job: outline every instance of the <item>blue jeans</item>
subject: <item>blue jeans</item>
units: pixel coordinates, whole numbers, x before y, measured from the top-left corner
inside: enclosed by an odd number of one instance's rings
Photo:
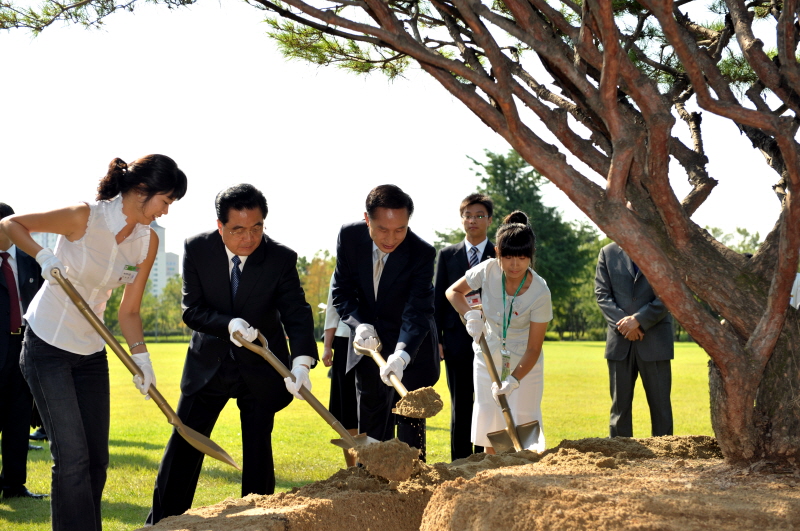
[[[73,354],[44,342],[27,327],[20,362],[20,367],[33,395],[49,438],[52,457],[51,515],[53,531],[98,531],[102,530],[101,501],[109,458],[109,435],[110,399],[108,363],[105,349],[90,355]]]

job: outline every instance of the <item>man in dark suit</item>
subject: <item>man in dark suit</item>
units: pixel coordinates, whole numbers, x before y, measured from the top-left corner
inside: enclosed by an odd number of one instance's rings
[[[33,398],[19,367],[20,355],[25,326],[22,316],[42,283],[41,270],[36,260],[17,248],[4,233],[0,231],[0,324],[0,431],[2,435],[2,470],[0,476],[3,498],[22,497],[41,498],[45,495],[31,493],[25,486],[27,474],[28,433],[32,410]],[[4,203],[0,203],[0,219],[14,214],[13,208]]]
[[[229,399],[236,398],[242,421],[243,466],[241,494],[273,494],[275,485],[271,437],[275,413],[288,405],[298,386],[284,380],[263,358],[242,347],[232,336],[237,330],[249,341],[255,340],[257,328],[265,336],[272,352],[287,366],[291,366],[297,381],[310,389],[308,371],[318,360],[311,307],[306,303],[296,268],[297,254],[263,234],[268,205],[262,193],[248,183],[222,190],[216,198],[217,229],[187,239],[183,259],[183,320],[193,331],[183,372],[177,414],[186,425],[208,437],[221,411]],[[146,524],[154,524],[163,518],[185,512],[191,505],[204,456],[173,430],[158,472],[151,511]]]
[[[355,371],[359,430],[378,440],[388,440],[394,436],[394,424],[397,423],[397,437],[411,446],[420,449],[425,459],[425,421],[396,415],[394,421],[391,410],[399,398],[391,386],[389,375],[394,372],[409,391],[436,384],[439,376],[436,330],[433,315],[433,279],[435,250],[407,227],[414,208],[410,197],[395,185],[381,185],[372,190],[367,197],[364,221],[346,225],[341,228],[337,244],[337,260],[333,284],[333,303],[340,318],[352,329],[346,371]],[[379,340],[388,365],[380,371],[374,361],[357,355],[352,346],[353,340],[368,348],[374,348]]]
[[[494,244],[487,238],[487,231],[492,221],[493,204],[490,198],[484,194],[476,193],[468,196],[460,203],[460,214],[466,235],[465,240],[440,250],[437,261],[435,287],[435,319],[440,338],[440,357],[445,360],[447,380],[451,398],[451,460],[466,458],[474,452],[471,438],[471,421],[474,398],[472,338],[467,333],[458,314],[446,298],[444,293],[454,283],[463,277],[468,269],[487,259],[495,257]],[[483,452],[483,447],[475,446],[474,453]]]
[[[673,435],[673,422],[670,398],[671,384],[671,360],[674,356],[672,318],[638,267],[615,242],[604,247],[600,252],[596,272],[596,283],[595,292],[599,306],[608,324],[605,354],[609,369],[612,404],[610,420],[610,436],[632,437],[632,402],[637,375],[641,375],[650,411],[653,436]]]

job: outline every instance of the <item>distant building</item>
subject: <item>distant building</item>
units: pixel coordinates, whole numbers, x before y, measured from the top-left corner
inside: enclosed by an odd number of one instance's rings
[[[180,266],[179,255],[171,252],[166,252],[166,275],[168,279],[176,275],[181,275]]]
[[[59,235],[58,234],[50,233],[32,232],[31,236],[36,243],[45,248],[55,249],[57,239]]]

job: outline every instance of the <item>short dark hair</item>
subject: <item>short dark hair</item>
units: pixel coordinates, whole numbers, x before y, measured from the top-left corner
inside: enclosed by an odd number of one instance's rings
[[[371,220],[377,208],[400,209],[405,207],[410,218],[413,213],[414,207],[413,201],[410,196],[394,185],[389,184],[376,187],[369,192],[366,201],[366,212]]]
[[[230,210],[246,210],[258,208],[261,210],[263,219],[267,217],[268,211],[267,202],[265,197],[262,192],[250,184],[242,183],[223,190],[218,193],[215,200],[217,219],[223,224],[228,223]]]
[[[515,211],[504,218],[502,225],[498,229],[496,235],[496,243],[499,256],[504,257],[528,257],[533,262],[535,254],[536,237],[532,229],[528,223],[528,217],[523,211]]]
[[[491,199],[488,195],[480,193],[474,193],[469,195],[461,201],[459,212],[462,216],[468,206],[474,204],[480,204],[485,208],[489,217],[493,217],[493,203]]]
[[[12,207],[5,203],[0,202],[0,219],[13,215],[15,213]]]
[[[107,200],[136,188],[140,189],[146,194],[145,202],[157,194],[168,194],[174,200],[179,200],[184,196],[187,190],[187,179],[185,174],[169,156],[152,154],[140,158],[129,164],[119,158],[113,159],[109,165],[107,173],[99,182],[96,200]]]

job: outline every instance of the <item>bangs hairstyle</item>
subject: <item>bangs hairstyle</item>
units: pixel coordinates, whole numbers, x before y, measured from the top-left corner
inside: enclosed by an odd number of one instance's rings
[[[215,204],[217,219],[224,225],[228,223],[230,210],[232,209],[237,211],[254,209],[259,208],[262,214],[262,219],[266,219],[268,212],[268,208],[266,199],[262,192],[252,185],[246,183],[242,183],[228,188],[218,193],[215,200]]]
[[[406,208],[409,218],[410,218],[414,210],[414,206],[412,198],[395,185],[388,184],[379,186],[370,191],[366,200],[366,211],[369,218],[372,219],[377,208],[398,209]]]
[[[460,215],[463,215],[465,210],[471,205],[480,205],[484,207],[489,218],[493,216],[493,203],[490,197],[481,193],[473,193],[468,196],[461,202],[459,211]]]
[[[107,173],[101,180],[98,186],[96,200],[109,200],[120,194],[124,194],[133,189],[137,189],[143,192],[148,200],[158,194],[164,194],[175,200],[181,199],[187,191],[187,178],[183,171],[179,169],[174,160],[167,156],[155,154],[151,154],[136,160],[129,164],[119,158],[115,158],[109,165]]]
[[[498,229],[496,235],[496,244],[499,256],[506,257],[525,257],[530,258],[532,262],[535,256],[536,244],[536,238],[532,229],[528,223],[528,216],[523,212],[519,211],[515,211],[504,218],[503,223]]]

